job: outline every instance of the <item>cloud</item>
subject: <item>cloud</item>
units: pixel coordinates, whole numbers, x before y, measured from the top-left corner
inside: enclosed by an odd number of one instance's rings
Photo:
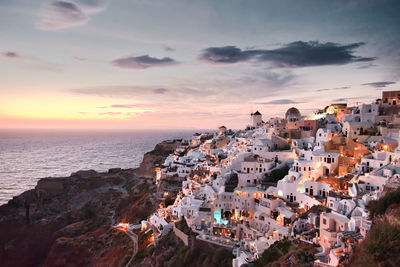
[[[84,58],[76,56],[71,56],[71,58],[77,61],[87,61],[87,58]]]
[[[105,85],[103,86],[86,87],[84,88],[72,89],[68,90],[73,93],[88,95],[94,95],[104,97],[124,97],[122,98],[129,97],[143,97],[147,95],[154,94],[163,94],[160,92],[168,91],[168,89],[161,88],[148,86],[136,86],[114,85]]]
[[[211,47],[204,49],[200,57],[200,59],[209,63],[222,64],[236,63],[239,62],[246,61],[257,55],[256,50],[242,50],[234,46],[225,46],[223,47]]]
[[[140,56],[123,57],[112,61],[111,64],[117,67],[131,69],[145,69],[151,67],[156,67],[165,66],[176,65],[177,63],[176,61],[169,57],[159,58],[151,57],[148,55],[143,55],[141,56]]]
[[[337,90],[345,90],[350,89],[350,86],[345,86],[343,87],[331,88],[317,89],[316,92],[330,91]]]
[[[265,105],[277,105],[290,104],[294,104],[303,103],[301,102],[300,102],[288,99],[276,99],[278,100],[274,100],[266,102],[260,102],[256,104]]]
[[[152,92],[155,94],[163,94],[167,92],[168,90],[169,89],[161,88],[155,88],[157,89],[153,89]]]
[[[79,114],[84,115],[90,114],[92,112],[78,112]]]
[[[37,70],[41,70],[57,72],[61,70],[61,68],[58,64],[50,62],[47,61],[37,57],[29,55],[22,55],[16,52],[10,51],[6,51],[4,52],[0,52],[0,58],[3,57],[12,60],[19,60],[14,62],[22,63],[22,67],[24,68]]]
[[[74,1],[55,1],[44,6],[40,13],[40,20],[38,24],[37,23],[37,28],[43,30],[57,30],[86,24],[89,20],[89,15],[92,14],[97,13],[105,9],[106,1],[98,0],[78,0]]]
[[[170,52],[175,51],[175,49],[169,46],[166,46],[165,44],[164,49],[166,52]]]
[[[78,4],[81,9],[85,12],[89,14],[93,14],[104,10],[108,2],[109,1],[103,0],[74,0],[74,2]]]
[[[368,68],[378,67],[378,66],[377,64],[369,63],[365,63],[367,64],[362,64],[357,67],[357,69],[370,69]]]
[[[15,52],[7,51],[5,52],[1,52],[0,54],[4,57],[9,58],[13,58],[13,59],[17,58],[21,58],[23,56],[21,56]]]
[[[246,74],[246,76],[235,79],[240,86],[245,85],[243,86],[248,86],[253,83],[254,85],[259,84],[265,87],[266,86],[270,88],[286,88],[297,83],[298,81],[298,75],[295,75],[292,70],[284,70],[279,72],[267,70],[254,70]]]
[[[111,108],[134,108],[141,107],[141,105],[135,104],[114,104],[109,107]]]
[[[370,86],[376,88],[381,88],[385,87],[389,85],[396,84],[396,82],[386,81],[382,82],[374,82],[361,84],[361,85],[365,85]]]
[[[283,68],[292,68],[329,65],[341,65],[356,62],[365,62],[372,61],[376,58],[368,57],[354,56],[354,50],[365,44],[361,42],[345,45],[329,42],[325,43],[321,43],[317,41],[310,41],[308,42],[298,41],[290,43],[279,48],[269,50],[261,49],[253,49],[243,50],[234,46],[214,47],[210,47],[203,50],[200,56],[200,60],[212,64],[229,64],[252,61],[259,62],[266,62],[271,63],[274,67]]]
[[[337,98],[339,99],[334,99],[331,101],[338,102],[345,102],[349,99],[347,98]]]
[[[134,108],[139,106],[136,104],[114,104],[109,107],[114,108]]]
[[[360,102],[364,99],[365,101],[365,99],[369,100],[374,98],[375,97],[370,95],[368,96],[351,97],[346,97],[334,99],[330,100],[333,102],[344,102],[351,101]]]
[[[121,112],[102,112],[98,113],[98,115],[102,115],[115,116],[120,115],[123,113]]]

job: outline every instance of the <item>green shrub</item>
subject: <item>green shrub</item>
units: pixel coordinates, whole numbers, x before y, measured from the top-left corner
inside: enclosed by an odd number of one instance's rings
[[[275,261],[276,261],[282,256],[288,253],[290,249],[291,245],[291,241],[277,241],[262,253],[261,257],[256,261],[255,261],[254,265],[255,267],[259,267],[264,266],[270,264]]]
[[[275,183],[282,179],[287,175],[290,168],[286,165],[285,164],[282,168],[273,170],[270,174],[269,177],[268,181],[271,182],[275,182]]]

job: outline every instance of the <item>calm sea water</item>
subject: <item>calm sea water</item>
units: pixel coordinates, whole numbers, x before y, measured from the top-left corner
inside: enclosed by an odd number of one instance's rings
[[[195,132],[186,130],[176,131],[146,131],[142,130],[132,131],[55,131],[0,130],[0,205],[5,203],[10,199],[26,190],[34,188],[38,179],[51,176],[56,177],[68,176],[73,172],[85,169],[93,169],[99,171],[105,171],[113,167],[130,168],[135,168],[141,163],[144,153],[153,149],[156,144],[163,140],[178,138],[188,138]]]

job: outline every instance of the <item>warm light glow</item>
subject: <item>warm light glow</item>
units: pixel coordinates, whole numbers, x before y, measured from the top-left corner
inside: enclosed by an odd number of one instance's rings
[[[149,243],[153,243],[155,239],[155,237],[153,233],[149,238],[148,241]]]
[[[117,225],[117,229],[121,230],[122,231],[127,232],[129,229],[129,224],[127,223],[120,223]]]

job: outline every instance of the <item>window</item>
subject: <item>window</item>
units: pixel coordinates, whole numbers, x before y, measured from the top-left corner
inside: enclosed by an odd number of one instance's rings
[[[323,224],[326,225],[326,219],[324,217],[323,222]]]

